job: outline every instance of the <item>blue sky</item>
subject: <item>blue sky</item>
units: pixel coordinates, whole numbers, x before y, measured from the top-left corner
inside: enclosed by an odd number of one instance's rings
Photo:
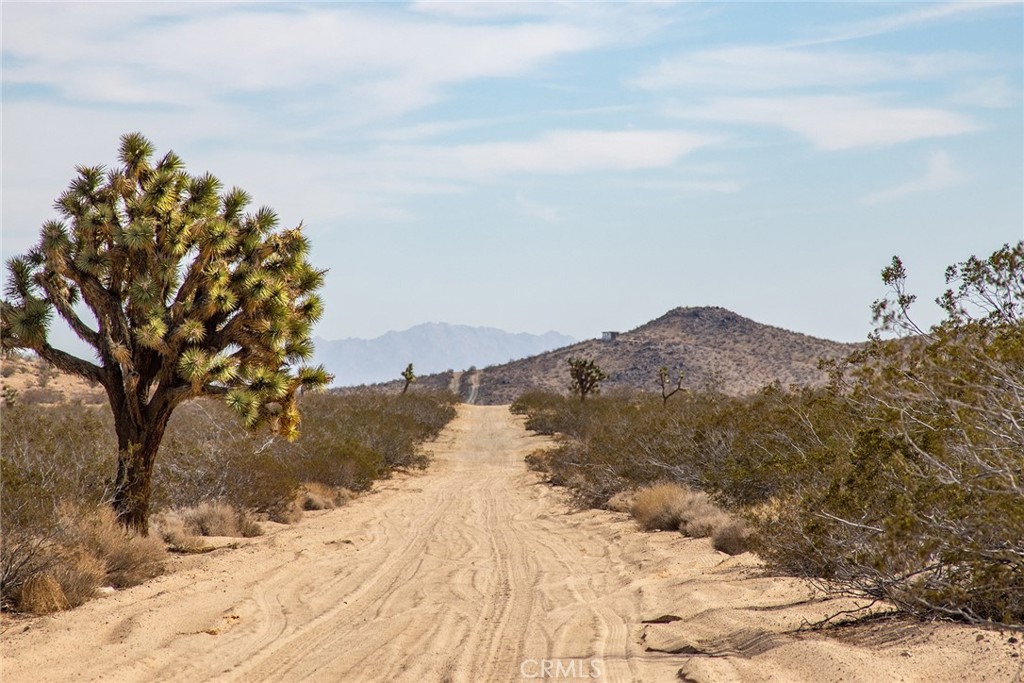
[[[432,320],[540,333],[552,329],[582,338],[639,325],[676,306],[720,305],[762,322],[837,340],[860,340],[870,331],[870,302],[885,293],[878,274],[894,253],[903,257],[924,303],[939,295],[946,265],[1024,238],[1021,4],[824,3],[462,4],[4,3],[3,8],[3,257],[28,249],[78,164],[115,163],[119,135],[137,130],[182,156],[191,172],[209,171],[277,211],[285,225],[304,221],[313,240],[313,261],[329,269],[326,315],[317,332],[326,338],[369,337]],[[924,304],[920,316],[931,323],[936,315]]]

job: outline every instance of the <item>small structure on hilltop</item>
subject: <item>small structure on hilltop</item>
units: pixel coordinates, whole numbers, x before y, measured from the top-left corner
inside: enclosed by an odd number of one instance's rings
[[[608,342],[611,341],[615,341],[619,337],[620,333],[617,331],[604,331],[602,334],[602,341]]]

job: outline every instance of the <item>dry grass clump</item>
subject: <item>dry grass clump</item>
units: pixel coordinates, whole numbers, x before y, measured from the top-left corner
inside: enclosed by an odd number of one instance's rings
[[[625,490],[617,493],[610,497],[605,507],[609,510],[624,513],[630,513],[632,509],[636,492],[631,490]]]
[[[4,603],[18,611],[42,614],[75,607],[89,600],[100,586],[127,587],[139,584],[162,573],[166,552],[159,538],[134,535],[126,531],[119,525],[113,512],[108,506],[75,507],[65,504],[58,509],[55,525],[45,537],[27,538],[5,547],[4,568]]]
[[[139,536],[126,531],[118,522],[112,509],[104,505],[95,508],[83,510],[63,507],[58,515],[62,537],[62,546],[78,550],[77,557],[70,555],[62,564],[81,564],[86,556],[91,556],[103,562],[105,574],[104,584],[119,588],[137,585],[162,573],[167,554],[160,538]]]
[[[68,554],[62,562],[57,563],[51,568],[50,572],[59,585],[67,603],[67,608],[77,607],[92,598],[100,586],[114,582],[106,581],[107,575],[106,563],[100,558],[87,551],[79,550]],[[22,603],[22,610],[39,613],[39,609],[26,609]]]
[[[42,572],[31,576],[22,584],[16,599],[17,608],[21,611],[39,614],[46,614],[67,609],[71,607],[60,584],[52,574],[46,572]]]
[[[303,517],[303,509],[298,501],[292,501],[284,505],[276,506],[268,511],[269,520],[275,522],[283,524],[294,524],[299,522]]]
[[[644,530],[675,530],[683,528],[691,518],[695,517],[697,512],[702,512],[701,517],[706,516],[706,508],[712,505],[707,495],[702,492],[696,492],[679,485],[668,483],[640,489],[635,495],[630,511]]]
[[[184,553],[200,553],[211,549],[202,540],[200,536],[193,532],[188,526],[180,511],[173,510],[163,512],[151,519],[151,532],[161,538],[173,552]]]
[[[677,484],[662,484],[641,489],[634,494],[630,511],[645,530],[678,530],[685,535],[696,538],[711,537],[713,548],[731,555],[747,552],[750,546],[750,532],[746,525],[712,502],[706,493],[692,490]]]
[[[712,534],[712,545],[715,549],[730,555],[738,555],[750,550],[752,543],[752,533],[749,527],[740,520],[734,520],[714,530]]]
[[[303,510],[309,511],[333,509],[347,504],[353,498],[353,492],[343,487],[335,487],[317,482],[308,482],[302,485],[297,502]]]
[[[300,504],[303,510],[308,511],[329,510],[335,507],[332,497],[329,495],[324,495],[320,492],[306,489],[300,492]]]
[[[183,510],[179,513],[183,519],[185,530],[195,535],[204,536],[250,537],[262,535],[263,531],[253,515],[249,511],[238,510],[231,505],[222,501],[200,503],[197,507]]]
[[[687,515],[680,524],[679,531],[685,535],[695,538],[701,538],[712,537],[717,530],[734,522],[732,516],[706,499],[705,502],[693,506],[687,511]]]

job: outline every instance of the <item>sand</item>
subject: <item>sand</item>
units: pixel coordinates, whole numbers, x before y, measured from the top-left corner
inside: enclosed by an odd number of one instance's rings
[[[602,511],[572,512],[559,490],[543,484],[523,466],[523,456],[548,442],[527,434],[505,407],[465,406],[433,446],[434,462],[426,473],[398,476],[341,509],[310,515],[297,526],[274,526],[267,535],[204,555],[176,557],[173,572],[141,586],[105,595],[73,611],[31,619],[5,619],[2,640],[2,680],[6,683],[50,681],[327,681],[489,682],[543,680],[574,681],[1011,681],[1024,679],[1021,645],[1009,634],[947,624],[881,621],[822,633],[795,632],[801,624],[850,606],[850,601],[817,601],[811,588],[798,580],[764,576],[754,555],[727,556],[712,549],[707,541],[687,539],[675,533],[644,533],[625,515]]]

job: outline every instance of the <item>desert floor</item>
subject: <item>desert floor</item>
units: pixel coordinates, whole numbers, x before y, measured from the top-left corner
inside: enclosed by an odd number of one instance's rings
[[[426,473],[398,476],[341,509],[310,515],[298,526],[273,526],[266,535],[203,555],[175,557],[172,572],[142,586],[104,596],[70,612],[30,619],[5,619],[2,637],[2,681],[331,681],[488,682],[539,680],[636,681],[1024,681],[1020,635],[942,624],[882,620],[820,632],[797,631],[802,624],[852,606],[849,601],[820,601],[800,580],[763,576],[753,554],[730,557],[713,550],[707,540],[692,540],[673,533],[641,533],[626,515],[600,511],[572,512],[561,495],[524,468],[523,456],[548,442],[527,433],[505,407],[460,406],[459,416],[432,446],[434,462]]]

